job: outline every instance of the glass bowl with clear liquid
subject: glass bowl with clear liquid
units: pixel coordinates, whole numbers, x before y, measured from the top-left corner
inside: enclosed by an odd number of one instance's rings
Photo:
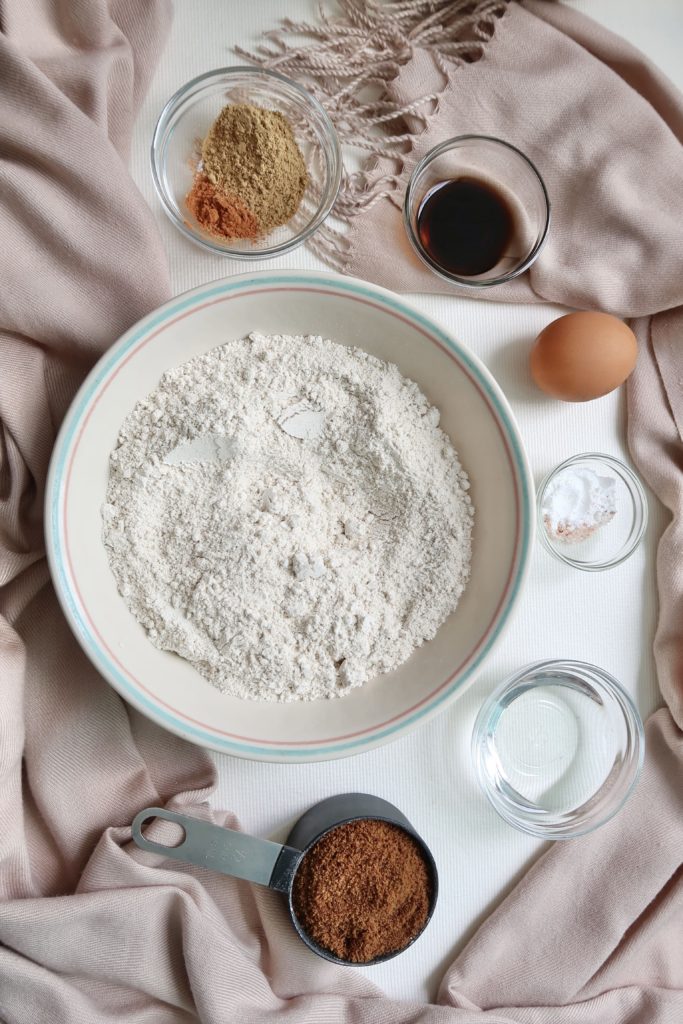
[[[614,817],[635,786],[643,762],[644,740],[642,721],[631,698],[618,681],[599,667],[582,662],[549,660],[529,665],[504,682],[484,703],[475,722],[472,739],[474,761],[480,784],[495,809],[508,823],[532,835],[546,839],[569,839],[592,831]]]

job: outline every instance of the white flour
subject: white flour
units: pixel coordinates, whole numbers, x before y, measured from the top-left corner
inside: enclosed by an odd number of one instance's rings
[[[104,537],[112,569],[125,602],[157,647],[178,653],[221,690],[243,698],[286,701],[336,696],[398,666],[435,631],[455,608],[468,578],[473,508],[467,492],[469,483],[449,439],[438,427],[439,414],[413,382],[402,377],[395,365],[317,337],[253,336],[225,344],[164,374],[157,389],[139,403],[124,423],[111,458],[107,502],[103,507]]]

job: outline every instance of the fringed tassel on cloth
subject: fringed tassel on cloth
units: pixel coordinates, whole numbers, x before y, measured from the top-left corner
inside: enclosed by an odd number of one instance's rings
[[[354,217],[396,192],[414,136],[426,127],[428,117],[436,110],[440,92],[429,93],[406,105],[397,104],[390,95],[388,85],[411,58],[414,46],[429,49],[444,77],[443,89],[452,66],[477,61],[510,0],[340,0],[341,16],[333,20],[321,9],[319,25],[285,19],[280,29],[267,34],[268,43],[252,53],[236,48],[238,56],[301,82],[321,102],[334,124],[345,156],[341,187],[332,212],[337,228],[328,221],[309,242],[310,248],[335,270],[346,270],[348,245],[345,232]],[[381,159],[390,160],[390,171],[377,171]]]

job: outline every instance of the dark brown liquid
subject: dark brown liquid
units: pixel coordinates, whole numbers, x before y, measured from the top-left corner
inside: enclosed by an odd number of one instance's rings
[[[483,181],[468,176],[439,183],[427,193],[420,206],[417,215],[417,233],[424,249],[434,262],[448,272],[465,277],[482,274],[494,267],[505,253],[514,232],[514,221],[510,207],[501,194]]]

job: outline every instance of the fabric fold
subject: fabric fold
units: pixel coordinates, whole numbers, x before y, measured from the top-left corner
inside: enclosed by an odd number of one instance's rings
[[[443,286],[416,261],[400,228],[400,192],[411,165],[431,144],[459,130],[487,131],[510,138],[537,160],[553,194],[553,231],[548,248],[530,274],[487,297],[603,307],[638,319],[639,361],[628,387],[629,445],[640,471],[673,516],[657,553],[661,611],[655,649],[660,685],[667,704],[648,721],[645,771],[633,798],[607,826],[588,837],[552,847],[484,924],[447,972],[435,1005],[390,1000],[362,974],[317,960],[295,937],[279,896],[242,882],[163,860],[134,848],[129,823],[141,807],[165,804],[236,827],[233,815],[213,815],[206,803],[216,778],[209,754],[163,731],[126,705],[96,673],[70,633],[50,587],[43,549],[42,506],[50,450],[67,406],[89,367],[126,328],[170,295],[164,255],[152,216],[124,168],[132,122],[159,57],[171,15],[167,0],[0,0],[0,271],[0,888],[0,1019],[11,1024],[221,1024],[225,1021],[363,1024],[675,1024],[683,1020],[682,803],[683,647],[683,371],[679,212],[683,195],[683,98],[631,47],[572,10],[534,0],[519,4],[499,0],[342,0],[349,24],[324,21],[313,30],[321,53],[317,91],[335,78],[371,86],[380,67],[388,88],[371,115],[393,135],[366,176],[347,183],[348,235],[338,234],[329,250],[346,270],[401,290],[438,290]],[[359,108],[350,91],[334,100],[337,121],[353,140]],[[301,77],[311,60],[285,52],[271,57],[286,72]],[[345,66],[344,49],[350,42],[355,58]],[[396,256],[388,266],[380,257],[391,247]]]

